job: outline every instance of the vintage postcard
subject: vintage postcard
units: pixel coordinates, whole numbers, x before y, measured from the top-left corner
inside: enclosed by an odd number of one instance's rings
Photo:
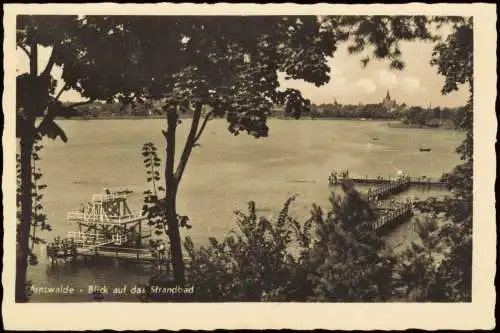
[[[495,179],[496,5],[488,4],[251,5],[247,4],[107,4],[4,4],[4,35],[3,156],[4,231],[3,312],[6,329],[232,329],[236,328],[351,329],[486,329],[494,327],[496,252],[494,190]]]

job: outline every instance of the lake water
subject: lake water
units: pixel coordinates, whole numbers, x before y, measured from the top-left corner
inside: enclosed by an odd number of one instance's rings
[[[221,237],[235,226],[233,212],[238,209],[245,210],[250,199],[255,201],[260,215],[268,216],[278,212],[287,198],[294,194],[299,195],[292,208],[293,215],[307,217],[312,202],[327,207],[329,194],[328,177],[332,169],[349,169],[351,177],[394,177],[399,169],[405,171],[413,177],[421,176],[438,177],[461,161],[454,150],[464,138],[464,133],[443,130],[390,128],[385,121],[322,120],[285,120],[271,119],[269,137],[258,139],[242,134],[236,137],[227,132],[227,123],[223,120],[210,121],[200,142],[201,146],[194,149],[180,186],[178,201],[178,213],[189,216],[193,228],[183,232],[183,236],[189,235],[197,245],[207,244],[208,236]],[[148,188],[141,150],[144,142],[155,142],[164,161],[164,139],[161,131],[166,125],[165,120],[92,120],[88,121],[64,120],[58,122],[68,135],[68,143],[46,139],[41,154],[42,159],[38,164],[43,171],[43,182],[48,185],[43,202],[48,220],[54,231],[44,234],[46,239],[64,235],[75,227],[65,220],[67,211],[77,210],[81,203],[88,202],[93,194],[102,192],[103,188],[128,187],[136,190],[129,203],[137,210],[141,209],[142,191]],[[132,285],[146,281],[151,272],[134,268],[93,265],[86,267],[49,267],[42,261],[38,266],[30,267],[29,276],[38,286],[68,284],[85,290],[80,296],[67,298],[33,295],[32,301],[74,301],[93,300],[86,292],[87,285]],[[186,118],[179,128],[177,151],[179,155],[186,137],[190,120]],[[414,189],[402,196],[444,195],[442,192],[429,193]],[[408,228],[401,226],[394,234],[404,238]],[[113,297],[112,301],[121,300],[137,301],[135,297]],[[419,152],[421,146],[432,147],[431,152]]]

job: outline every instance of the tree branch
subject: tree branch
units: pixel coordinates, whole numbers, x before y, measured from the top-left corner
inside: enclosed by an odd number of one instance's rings
[[[200,103],[196,105],[190,130],[178,165],[176,171],[175,176],[178,185],[184,172],[185,168],[193,147],[194,147],[196,135],[198,130],[198,126],[200,121],[201,115],[202,104]]]
[[[213,110],[206,114],[202,124],[198,132],[195,137],[194,142],[195,143],[198,141],[202,134],[207,124],[210,119],[211,115],[214,113]]]
[[[33,39],[31,39],[30,44],[30,59],[29,63],[30,69],[30,75],[32,79],[36,79],[38,75],[38,46],[37,42]]]
[[[55,53],[53,49],[52,51],[49,60],[44,70],[41,74],[42,77],[50,75],[50,73],[55,63],[55,58],[54,53]]]
[[[95,99],[91,99],[87,101],[78,102],[70,105],[70,107],[76,107],[84,105],[89,104],[95,101]]]
[[[29,58],[31,54],[30,53],[26,47],[20,44],[16,45],[21,48],[25,53]]]
[[[63,92],[69,89],[68,85],[67,84],[66,82],[65,84],[59,92],[55,97],[55,100],[59,100],[60,97]]]

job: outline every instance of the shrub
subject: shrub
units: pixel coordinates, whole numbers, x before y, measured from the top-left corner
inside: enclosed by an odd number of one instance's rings
[[[188,275],[189,283],[195,284],[197,292],[195,298],[202,301],[371,301],[388,299],[391,291],[390,285],[393,263],[392,257],[384,251],[382,242],[373,232],[371,226],[375,218],[369,203],[363,199],[350,183],[343,182],[344,198],[331,194],[331,209],[325,216],[320,207],[313,205],[310,218],[302,224],[289,215],[289,207],[295,198],[288,199],[276,220],[257,218],[255,211],[255,203],[250,202],[247,214],[236,212],[239,231],[231,233],[221,241],[211,238],[209,246],[196,249],[190,239],[185,240],[185,249],[192,260]]]

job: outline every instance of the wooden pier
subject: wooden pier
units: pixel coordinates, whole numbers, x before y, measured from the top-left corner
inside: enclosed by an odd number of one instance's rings
[[[401,179],[402,178],[408,179],[410,186],[447,187],[447,183],[439,178],[434,178],[426,176],[415,177],[411,177],[408,175],[402,175],[393,178],[389,177],[388,178],[378,177],[374,178],[374,177],[365,176],[364,178],[354,177],[349,177],[349,170],[342,170],[338,171],[333,171],[329,177],[329,185],[335,185],[339,184],[342,180],[346,179],[350,180],[356,184],[367,185],[376,185],[381,186],[388,183],[392,183]]]
[[[409,177],[409,186],[417,186],[440,187],[446,187],[447,183],[442,181],[438,179],[427,177],[419,177],[413,178]],[[355,183],[365,185],[381,185],[393,182],[398,179],[384,178],[371,178],[365,177],[367,178],[348,178]]]
[[[171,261],[170,251],[168,250],[163,253],[154,252],[148,248],[117,247],[112,245],[105,245],[94,248],[92,251],[81,251],[76,254],[86,260],[90,258],[94,258],[114,260],[121,260],[128,263],[152,265],[156,266],[161,265],[165,265],[169,268]],[[186,266],[190,264],[191,258],[187,256],[187,254],[183,252],[184,262]]]
[[[399,205],[393,209],[384,210],[384,214],[382,214],[372,226],[373,230],[379,233],[384,232],[400,223],[409,219],[413,214],[413,205],[410,201]]]
[[[379,186],[375,188],[371,188],[367,190],[367,195],[366,195],[369,200],[374,200],[376,201],[385,199],[390,196],[397,194],[409,189],[410,185],[410,177],[403,177],[396,180],[388,182],[383,183]]]
[[[433,179],[425,176],[413,178],[401,172],[400,176],[393,178],[382,178],[384,177],[370,178],[367,176],[364,178],[353,178],[349,177],[349,170],[344,170],[336,171],[334,170],[329,177],[329,185],[335,185],[339,184],[344,180],[348,179],[355,184],[367,185],[369,188],[363,195],[367,200],[372,201],[377,212],[378,217],[371,227],[378,233],[383,233],[411,218],[413,215],[413,203],[409,201],[403,202],[396,202],[392,200],[388,202],[384,200],[407,190],[412,186],[423,186],[430,187],[434,186],[445,187],[448,185],[439,179]]]

